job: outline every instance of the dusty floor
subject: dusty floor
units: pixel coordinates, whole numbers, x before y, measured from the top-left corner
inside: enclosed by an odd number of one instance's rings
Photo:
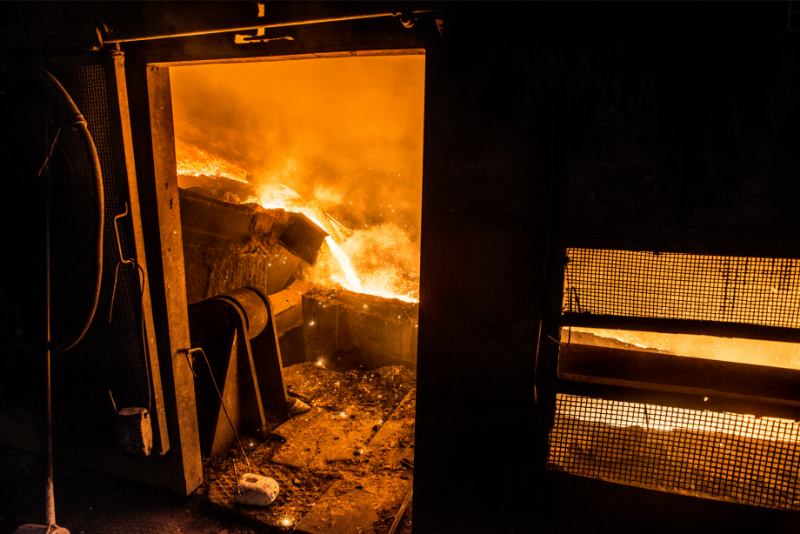
[[[234,503],[234,460],[240,473],[246,466],[244,459],[233,450],[228,458],[217,458],[207,468],[208,485],[199,491],[207,493],[209,503],[222,511],[277,530],[316,533],[359,532],[388,532],[411,488],[413,465],[415,394],[413,372],[401,366],[388,366],[370,370],[335,371],[310,363],[302,363],[284,369],[289,393],[309,403],[311,410],[273,428],[273,439],[257,444],[254,440],[244,439],[253,446],[248,456],[251,470],[276,479],[281,486],[281,493],[275,502],[266,509],[240,506]]]
[[[274,475],[282,485],[280,497],[266,513],[232,504],[232,461],[241,469],[245,464],[240,454],[232,453],[206,463],[206,483],[187,499],[64,465],[56,465],[56,500],[59,523],[74,533],[217,533],[238,534],[283,531],[310,532],[388,532],[410,488],[413,472],[414,373],[402,367],[386,367],[369,371],[336,372],[307,363],[286,368],[286,381],[291,393],[311,404],[312,410],[274,428],[274,438],[262,443],[244,437],[249,459],[255,470]],[[17,449],[0,448],[0,533],[11,532],[22,522],[41,522],[42,493],[38,482],[42,459]],[[411,506],[402,516],[396,533],[410,533]]]

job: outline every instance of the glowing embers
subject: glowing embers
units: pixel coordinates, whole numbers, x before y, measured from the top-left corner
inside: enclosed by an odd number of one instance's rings
[[[179,155],[176,162],[177,168],[177,174],[186,180],[190,177],[220,177],[246,183],[248,182],[246,171],[230,162],[211,155],[204,151],[194,146],[176,140],[176,150]]]
[[[639,403],[617,401],[563,394],[557,394],[554,423],[549,438],[548,468],[582,476],[657,490],[787,510],[800,510],[800,423],[788,420],[729,413],[693,410]]]
[[[561,333],[561,341],[592,346],[626,349],[678,356],[736,363],[800,370],[800,344],[783,342],[738,338],[628,330],[575,327],[563,327]]]

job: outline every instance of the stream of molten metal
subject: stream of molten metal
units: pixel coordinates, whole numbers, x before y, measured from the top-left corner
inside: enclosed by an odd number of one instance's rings
[[[353,267],[349,257],[334,239],[330,235],[325,237],[325,242],[328,246],[342,270],[348,285],[348,289],[355,292],[362,292],[362,285],[360,280]]]
[[[344,284],[345,288],[355,292],[362,292],[362,284],[360,279],[357,274],[349,257],[333,237],[330,234],[325,237],[324,241],[337,262],[345,278],[346,284]],[[316,217],[311,209],[297,208],[290,209],[287,211],[298,211],[302,213],[318,227],[327,233],[331,230]]]
[[[334,231],[331,218],[320,209],[302,205],[300,201],[300,195],[285,186],[264,188],[259,200],[262,207],[269,209],[283,209],[290,212],[301,213],[307,217],[311,222],[328,234],[324,240],[331,254],[339,267],[340,273],[327,273],[330,280],[353,292],[416,303],[419,300],[412,296],[394,291],[387,287],[377,287],[373,285],[365,285],[355,268],[350,257],[333,235]]]

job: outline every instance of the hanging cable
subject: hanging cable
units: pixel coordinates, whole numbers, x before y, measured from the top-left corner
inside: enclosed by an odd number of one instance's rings
[[[50,145],[45,158],[42,164],[37,172],[37,177],[41,177],[44,171],[49,163],[64,126],[62,123],[57,129],[53,139]]]
[[[63,353],[73,349],[84,339],[92,324],[98,307],[102,283],[103,263],[103,245],[105,208],[103,179],[99,156],[85,118],[67,91],[55,76],[48,71],[44,70],[44,78],[53,90],[62,97],[68,108],[70,116],[58,129],[43,162],[38,171],[38,176],[42,176],[49,165],[51,157],[62,132],[64,126],[76,126],[86,147],[90,159],[93,176],[95,180],[98,219],[97,224],[97,241],[96,274],[90,310],[78,334],[62,347],[54,347],[54,353]]]
[[[187,361],[194,376],[196,376],[191,360],[190,355],[196,353],[200,353],[203,357],[213,385],[221,405],[224,414],[233,432],[235,439],[242,454],[247,464],[250,471],[253,471],[252,466],[242,444],[237,430],[229,414],[224,402],[220,389],[214,376],[212,368],[203,348],[198,347],[182,350],[186,356]]]

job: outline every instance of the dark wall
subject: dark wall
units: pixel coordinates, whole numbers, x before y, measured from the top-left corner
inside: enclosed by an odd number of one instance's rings
[[[553,352],[539,363],[539,405],[533,403],[538,318],[544,318],[544,332],[554,334],[560,287],[560,242],[577,235],[593,234],[596,244],[633,235],[652,249],[671,246],[678,240],[722,246],[757,255],[767,250],[762,239],[742,240],[743,233],[782,233],[778,248],[797,254],[790,236],[800,227],[794,199],[798,198],[800,85],[799,33],[787,31],[787,4],[596,4],[463,4],[445,7],[445,36],[428,50],[417,446],[415,478],[415,526],[423,532],[588,531],[618,530],[632,524],[645,531],[731,529],[757,524],[779,531],[796,527],[796,518],[733,506],[554,477],[541,472],[544,435],[552,405]]]
[[[639,23],[624,27],[618,23],[580,32],[561,46],[563,96],[562,127],[571,133],[565,145],[567,217],[587,223],[623,223],[742,227],[797,226],[798,215],[790,206],[800,186],[795,178],[800,159],[795,148],[798,136],[800,64],[798,60],[797,33],[787,31],[786,5],[778,3],[759,6],[743,3],[636,8]]]
[[[420,532],[499,532],[526,526],[531,512],[535,455],[532,437],[533,367],[545,245],[546,218],[549,211],[547,192],[553,171],[551,94],[544,79],[536,80],[531,73],[543,50],[527,46],[525,29],[514,20],[524,13],[519,6],[460,5],[447,11],[443,39],[434,42],[427,54],[421,293],[414,521]],[[543,105],[537,106],[533,87],[539,87]]]

